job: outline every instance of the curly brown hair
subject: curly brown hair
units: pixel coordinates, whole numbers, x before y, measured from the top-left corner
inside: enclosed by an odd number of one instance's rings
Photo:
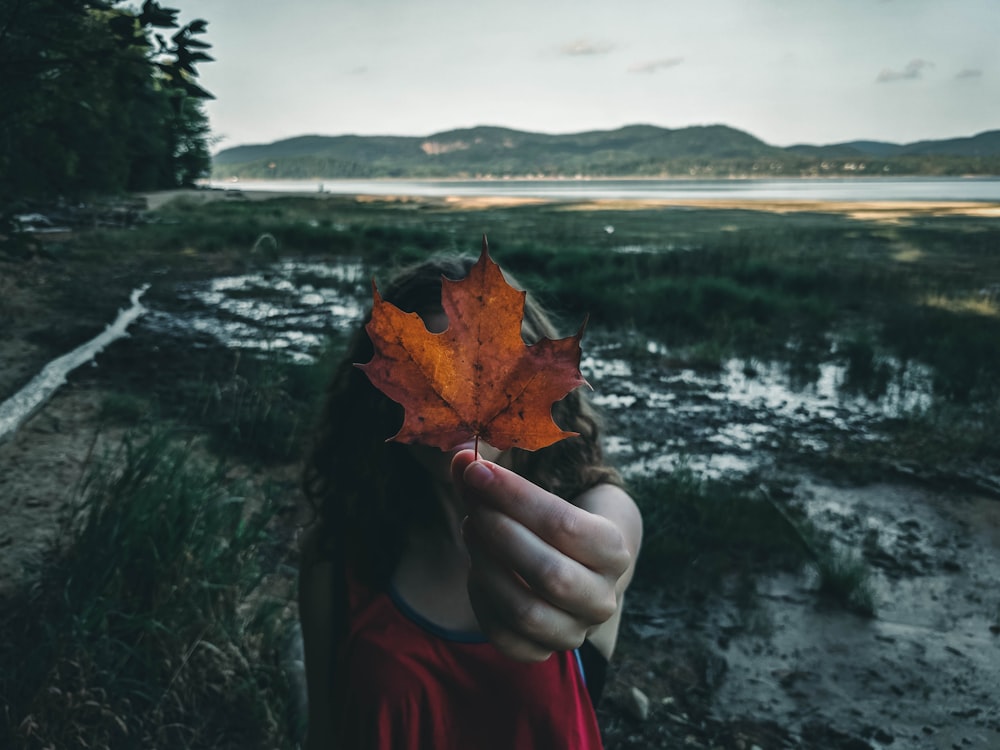
[[[443,517],[427,473],[402,444],[386,440],[400,429],[404,409],[383,395],[354,364],[370,361],[374,351],[363,326],[370,320],[370,311],[348,346],[345,357],[333,373],[311,449],[306,458],[303,479],[304,492],[317,517],[321,555],[341,559],[363,583],[384,590],[398,561],[410,528],[443,522]],[[580,434],[534,452],[511,449],[511,469],[551,492],[570,500],[597,484],[621,482],[618,473],[605,462],[600,442],[600,419],[580,388],[553,405],[553,417],[560,427]],[[434,257],[399,271],[380,293],[382,297],[404,311],[425,314],[440,311],[441,277],[458,280],[466,275],[476,260],[463,256]],[[529,293],[525,303],[521,336],[529,343],[557,336],[548,315]]]

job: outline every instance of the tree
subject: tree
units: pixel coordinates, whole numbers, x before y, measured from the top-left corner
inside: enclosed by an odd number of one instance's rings
[[[211,46],[200,39],[208,24],[198,19],[180,28],[177,22],[178,11],[148,0],[138,10],[103,0],[0,0],[0,207],[22,198],[79,197],[94,194],[172,187],[191,183],[209,169],[208,124],[200,103],[212,95],[197,84],[196,64],[213,60],[205,51]],[[176,28],[169,40],[160,32]]]

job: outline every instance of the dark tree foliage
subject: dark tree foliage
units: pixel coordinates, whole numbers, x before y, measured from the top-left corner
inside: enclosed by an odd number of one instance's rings
[[[196,64],[212,60],[205,51],[210,45],[200,40],[207,24],[199,19],[179,28],[176,18],[178,11],[148,0],[138,9],[111,0],[0,0],[0,208],[20,199],[86,196],[189,185],[210,168],[207,119],[200,103],[212,96],[197,84]]]

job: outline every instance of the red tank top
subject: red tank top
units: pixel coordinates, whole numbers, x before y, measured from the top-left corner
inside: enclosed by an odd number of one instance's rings
[[[602,746],[599,729],[576,652],[561,652],[540,663],[521,663],[503,656],[481,635],[442,630],[415,612],[394,593],[375,593],[352,582],[348,584],[350,619],[348,634],[339,655],[335,676],[344,680],[337,692],[344,697],[340,710],[341,747],[357,750],[599,750]]]

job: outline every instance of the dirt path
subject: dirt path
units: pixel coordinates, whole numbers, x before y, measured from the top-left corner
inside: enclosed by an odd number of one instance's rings
[[[0,538],[0,599],[22,582],[44,559],[45,552],[58,540],[60,524],[77,493],[90,460],[114,448],[121,442],[122,429],[102,425],[99,417],[103,392],[71,385],[64,388],[42,409],[26,422],[14,436],[0,445],[0,515],[4,520]]]

